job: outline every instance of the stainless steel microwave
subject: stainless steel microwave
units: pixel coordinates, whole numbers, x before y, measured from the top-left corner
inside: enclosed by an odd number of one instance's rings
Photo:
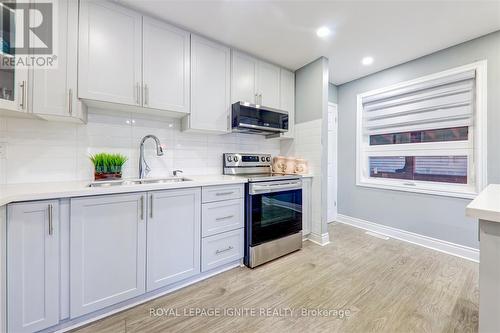
[[[289,120],[287,111],[279,110],[259,105],[251,104],[247,102],[237,102],[232,105],[232,130],[235,132],[239,132],[264,135],[269,136],[275,136],[288,131]]]

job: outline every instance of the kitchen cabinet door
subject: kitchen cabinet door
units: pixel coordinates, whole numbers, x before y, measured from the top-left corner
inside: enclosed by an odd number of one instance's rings
[[[145,292],[146,218],[145,194],[141,193],[111,195],[77,198],[71,199],[70,250],[70,317],[75,318],[80,316],[140,295]]]
[[[31,111],[37,115],[49,119],[68,121],[85,121],[85,117],[84,110],[77,98],[77,64],[78,42],[78,0],[60,0],[58,3],[58,25],[57,34],[58,41],[57,68],[45,69],[33,69],[31,82],[32,96]],[[34,33],[31,38],[35,38]],[[40,2],[44,0],[36,0]]]
[[[137,12],[125,8],[109,1],[87,0],[80,0],[79,32],[79,55],[78,78],[78,97],[91,100],[132,105],[142,105],[141,86],[142,76],[141,72],[142,60],[142,16]]]
[[[148,202],[149,206],[148,215],[147,238],[147,291],[149,291],[174,283],[195,275],[200,272],[201,213],[201,188],[190,188],[188,189],[168,190],[148,193]]]
[[[191,112],[189,118],[189,122],[185,129],[214,132],[227,133],[229,130],[229,117],[231,108],[230,95],[230,68],[231,64],[230,55],[230,48],[198,36],[192,35],[191,40]]]
[[[0,29],[2,32],[1,36],[0,59],[2,65],[0,69],[0,110],[19,112],[28,112],[28,71],[26,68],[15,66],[15,63],[9,63],[14,60],[16,55],[23,58],[24,54],[16,54],[15,47],[18,46],[15,41],[24,40],[24,36],[18,36],[19,31],[24,33],[23,20],[17,20],[16,11],[12,8],[8,6],[8,2],[4,5],[0,6],[0,21],[2,25]]]
[[[188,32],[167,24],[144,16],[143,21],[143,105],[148,108],[173,111],[186,113],[190,113],[190,35]]]
[[[257,80],[258,60],[246,54],[233,50],[232,55],[231,82],[231,99],[232,103],[240,101],[248,102],[253,104],[257,104]]]
[[[280,109],[288,112],[289,117],[289,121],[288,132],[280,134],[282,138],[293,138],[294,134],[295,112],[295,74],[292,72],[281,68],[280,77]]]
[[[12,204],[8,206],[7,235],[7,319],[9,332],[32,332],[41,330],[57,324],[59,320],[59,208],[57,200]]]
[[[276,109],[280,109],[280,67],[261,61],[259,61],[257,77],[257,92],[259,97],[258,104]]]

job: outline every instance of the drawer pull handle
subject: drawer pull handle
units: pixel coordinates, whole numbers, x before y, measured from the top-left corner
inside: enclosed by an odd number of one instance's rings
[[[230,246],[226,248],[221,250],[216,250],[216,253],[217,255],[231,250],[235,247],[232,246]]]
[[[216,193],[216,196],[229,195],[234,193],[234,191],[230,191],[228,192],[220,192]]]
[[[235,216],[233,215],[229,215],[227,216],[216,218],[216,221],[219,221],[233,218]]]

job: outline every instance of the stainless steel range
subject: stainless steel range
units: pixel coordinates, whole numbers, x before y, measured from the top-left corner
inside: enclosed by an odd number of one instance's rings
[[[248,178],[245,191],[245,253],[244,264],[252,268],[302,248],[302,181],[300,175],[272,174],[272,158],[270,154],[248,154],[226,153],[223,157],[223,174],[232,175]]]

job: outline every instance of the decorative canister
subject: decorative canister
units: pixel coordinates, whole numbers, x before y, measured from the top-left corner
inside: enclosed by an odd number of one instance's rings
[[[296,165],[295,161],[295,157],[287,157],[286,160],[285,173],[290,174],[296,173],[295,172],[295,165]]]
[[[272,168],[274,173],[283,173],[285,172],[286,162],[286,158],[283,156],[277,156],[273,158],[273,163]]]
[[[295,173],[300,174],[307,174],[308,172],[308,164],[306,160],[304,159],[300,159],[300,158],[295,160],[296,163],[295,168]]]

